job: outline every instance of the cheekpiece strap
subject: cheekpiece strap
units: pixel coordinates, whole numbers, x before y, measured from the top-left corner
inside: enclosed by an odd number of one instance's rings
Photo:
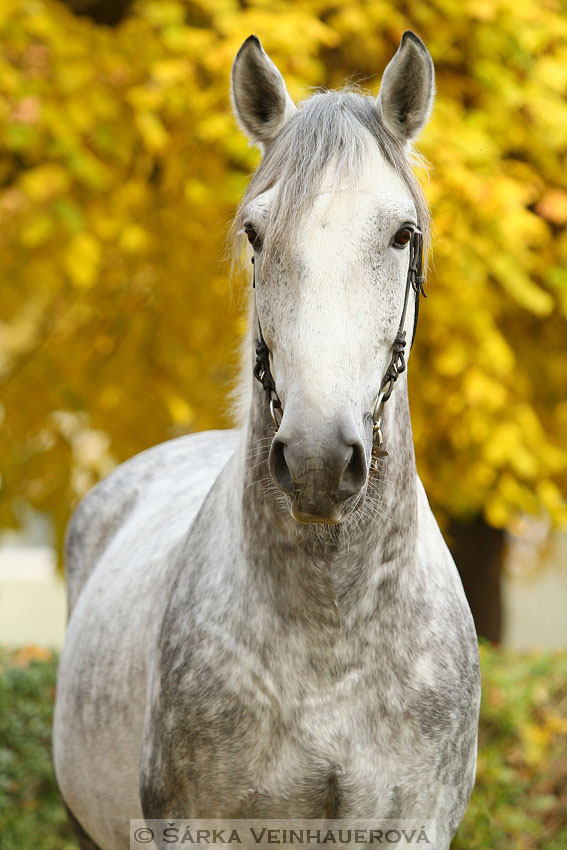
[[[385,403],[389,400],[399,375],[406,370],[406,359],[405,355],[406,341],[406,333],[404,329],[410,289],[415,293],[415,302],[414,321],[410,349],[413,344],[417,327],[420,294],[427,297],[423,287],[424,282],[423,269],[423,237],[419,227],[413,227],[410,245],[410,255],[402,313],[396,336],[392,348],[392,356],[381,383],[380,390],[373,414],[373,435],[372,458],[370,470],[370,480],[377,468],[378,459],[389,455],[384,446],[384,441],[382,431],[382,417]]]
[[[264,338],[259,319],[258,321],[258,336],[255,341],[255,345],[256,359],[253,372],[255,378],[261,383],[267,398],[269,404],[271,417],[276,431],[278,430],[281,419],[281,411],[282,405],[277,392],[275,383],[270,366],[270,353]],[[255,290],[255,268],[254,266],[253,285]],[[280,414],[276,414],[276,410],[280,410]],[[251,262],[254,264],[254,257]]]

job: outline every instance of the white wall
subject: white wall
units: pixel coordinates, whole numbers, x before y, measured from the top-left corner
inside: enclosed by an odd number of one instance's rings
[[[567,533],[551,535],[548,542],[525,538],[512,545],[503,582],[503,644],[512,648],[524,649],[533,648],[552,649],[567,648]]]
[[[50,546],[44,545],[31,546],[10,544],[0,544],[0,644],[12,646],[35,644],[52,648],[62,647],[66,618],[66,596],[63,580],[56,574],[54,553]]]

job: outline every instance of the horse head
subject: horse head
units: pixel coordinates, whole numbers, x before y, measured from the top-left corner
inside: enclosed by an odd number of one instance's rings
[[[254,35],[249,37],[239,50],[232,69],[232,97],[237,119],[252,142],[260,146],[264,156],[237,213],[236,228],[248,236],[255,266],[255,322],[269,358],[261,372],[268,395],[279,409],[269,456],[269,471],[276,485],[289,497],[293,518],[304,523],[338,523],[362,503],[367,489],[373,449],[386,397],[387,375],[403,371],[416,316],[417,299],[408,299],[410,284],[420,293],[411,262],[414,232],[428,234],[428,210],[410,166],[411,144],[428,120],[434,94],[434,72],[431,58],[420,38],[408,31],[384,73],[378,98],[350,89],[316,93],[297,108],[288,93],[283,78]],[[266,388],[266,373],[274,385]]]

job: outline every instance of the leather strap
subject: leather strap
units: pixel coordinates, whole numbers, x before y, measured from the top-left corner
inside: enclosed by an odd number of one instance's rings
[[[253,372],[255,378],[261,383],[269,403],[271,416],[274,424],[275,431],[278,430],[281,419],[281,413],[282,405],[277,392],[274,378],[271,372],[270,363],[270,353],[262,332],[260,321],[258,320],[258,336],[255,341],[256,359]],[[254,257],[252,257],[252,263],[254,267],[253,280],[253,287],[255,290],[255,270]],[[279,422],[275,411],[280,410],[280,417]]]

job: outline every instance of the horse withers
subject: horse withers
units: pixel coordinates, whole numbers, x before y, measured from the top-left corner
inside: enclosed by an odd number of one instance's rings
[[[421,242],[427,245],[429,213],[410,166],[411,144],[428,120],[434,93],[434,65],[420,38],[407,31],[384,74],[378,98],[348,90],[316,93],[296,109],[280,74],[253,35],[243,43],[232,68],[232,98],[239,124],[265,154],[236,215],[234,232],[248,238],[255,271],[250,301],[250,327],[241,378],[241,428],[196,434],[159,445],[126,462],[90,492],[75,513],[69,529],[66,554],[70,615],[59,671],[54,732],[54,756],[58,786],[77,827],[82,850],[128,848],[130,818],[313,819],[435,820],[435,850],[447,850],[468,803],[475,775],[480,671],[474,626],[458,574],[432,514],[416,471],[405,372],[422,287]]]

